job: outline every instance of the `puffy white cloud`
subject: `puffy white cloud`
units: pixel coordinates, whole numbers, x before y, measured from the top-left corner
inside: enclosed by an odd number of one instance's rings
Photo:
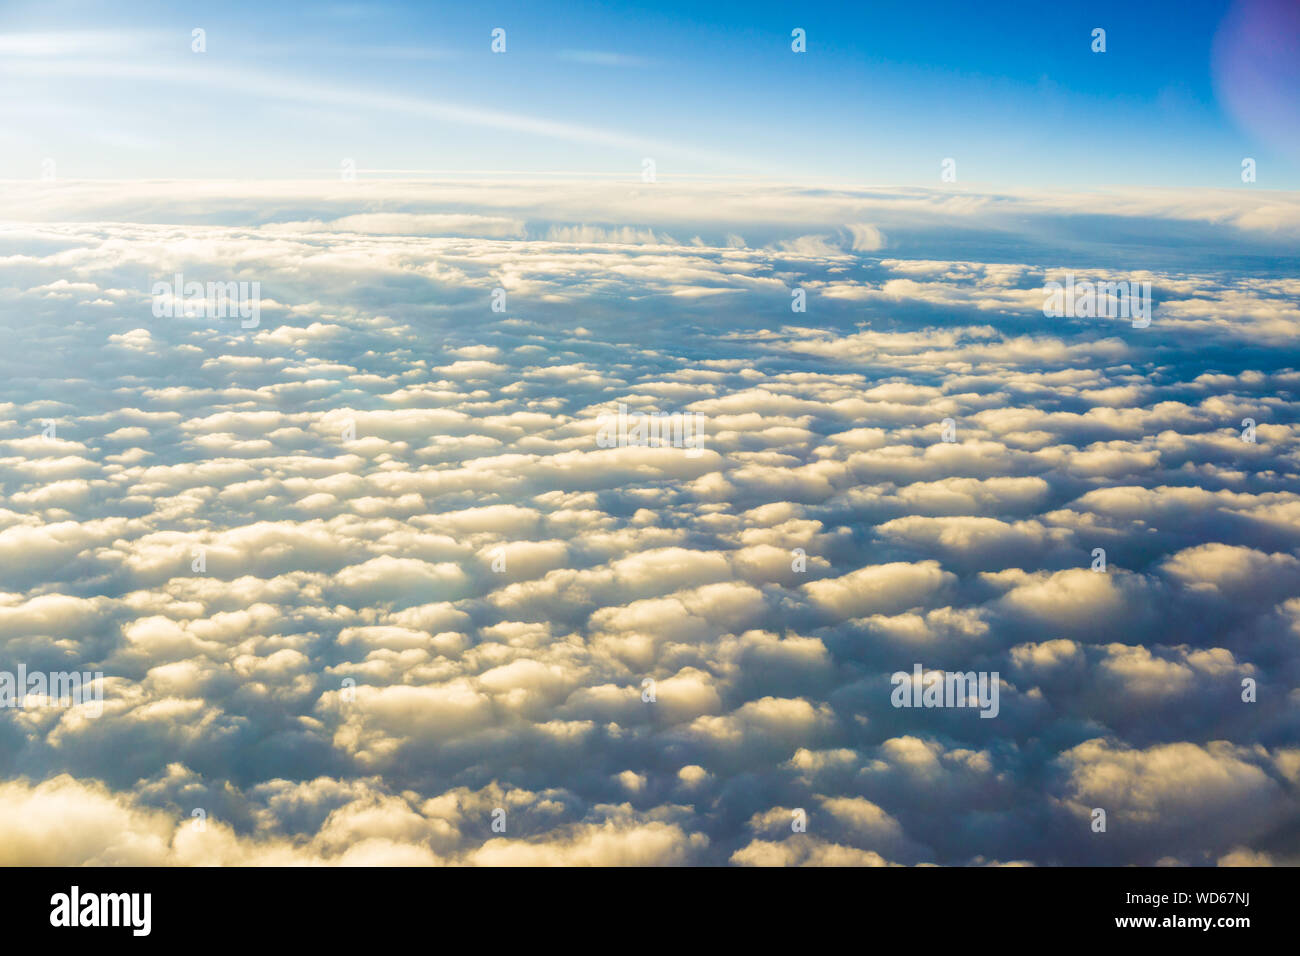
[[[65,183],[43,195],[0,186],[1,240],[22,253],[0,256],[0,365],[10,386],[0,406],[0,670],[103,672],[103,714],[79,706],[0,708],[0,734],[14,777],[0,782],[0,863],[861,865],[1012,862],[1288,862],[1300,762],[1291,748],[1300,627],[1300,503],[1295,416],[1296,281],[1263,264],[1225,273],[1219,247],[1288,252],[1300,215],[1286,196],[1265,213],[1235,190],[1183,198],[1113,191],[1110,221],[1160,253],[1160,268],[1135,269],[1132,250],[1080,239],[1093,276],[1149,279],[1157,293],[1153,325],[1042,316],[1042,284],[1060,272],[1040,235],[1096,210],[1076,198],[662,183],[631,197],[620,184],[368,183],[342,192],[304,183],[205,185],[203,225],[191,225],[189,185]],[[261,325],[210,316],[153,317],[150,288],[180,272],[197,281],[260,281]],[[917,665],[943,673],[998,672],[998,718],[961,708],[895,708],[889,676]],[[598,444],[602,419],[623,403],[630,411],[699,416],[698,447]],[[1177,230],[1216,236],[1214,257],[1167,245]],[[1100,805],[1124,839],[1091,841],[1086,816]],[[1000,263],[974,261],[979,239],[997,241]],[[789,830],[794,808],[809,813],[808,833]],[[793,288],[806,290],[808,311],[790,312]]]

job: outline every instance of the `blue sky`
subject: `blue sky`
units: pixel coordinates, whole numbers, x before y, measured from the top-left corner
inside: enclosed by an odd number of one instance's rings
[[[1282,45],[1270,55],[1232,56],[1253,42],[1229,2],[974,5],[962,2],[841,4],[611,4],[379,4],[375,5],[8,3],[0,14],[0,80],[8,91],[0,111],[0,177],[33,178],[44,158],[54,158],[60,178],[274,178],[327,176],[348,156],[363,170],[586,172],[639,177],[643,157],[655,158],[660,178],[689,175],[868,184],[934,185],[943,158],[957,160],[958,182],[1001,186],[1239,186],[1242,157],[1258,161],[1258,188],[1294,188],[1300,176],[1300,84],[1288,58],[1297,46],[1295,5],[1279,0],[1251,3],[1244,15]],[[507,30],[507,53],[490,53],[490,30]],[[192,28],[207,30],[207,53],[190,52]],[[808,53],[791,52],[790,31],[806,29]],[[1105,54],[1090,51],[1092,28],[1107,29]]]

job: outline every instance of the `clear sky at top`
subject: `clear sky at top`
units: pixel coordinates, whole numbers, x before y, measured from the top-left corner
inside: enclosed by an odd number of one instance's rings
[[[862,184],[938,184],[942,160],[954,158],[959,183],[1003,187],[1240,186],[1243,157],[1257,160],[1259,188],[1296,188],[1300,179],[1300,5],[1293,0],[983,4],[966,2],[784,3],[347,4],[236,2],[218,4],[17,2],[0,7],[0,178],[37,178],[43,159],[53,159],[60,178],[306,178],[332,176],[347,157],[367,176],[446,171],[609,174],[639,178],[644,158],[653,158],[660,178],[689,175]],[[506,53],[491,52],[491,30],[505,29]],[[806,30],[807,53],[791,51],[793,29]],[[193,29],[206,32],[206,53],[191,51]],[[1092,52],[1094,28],[1106,30],[1106,52]]]

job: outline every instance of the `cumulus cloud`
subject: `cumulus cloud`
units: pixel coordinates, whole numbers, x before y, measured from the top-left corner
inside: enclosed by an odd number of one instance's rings
[[[647,188],[553,183],[208,184],[200,225],[186,185],[65,183],[43,192],[0,186],[0,372],[0,671],[92,672],[104,705],[0,707],[0,862],[29,864],[842,865],[1294,862],[1300,629],[1300,489],[1297,485],[1297,280],[1266,264],[1300,233],[1296,202],[1238,191],[1182,196],[1112,192],[1107,220],[1133,239],[1123,250],[1091,238],[1061,249],[1041,237],[1097,216],[1093,198],[661,183]],[[1152,282],[1153,324],[1043,316],[1042,284],[1078,260],[1094,273]],[[196,281],[259,281],[260,326],[221,316],[154,317],[150,289],[180,272]],[[929,675],[997,674],[998,717],[967,707],[895,707],[890,676],[918,665]],[[599,442],[603,420],[666,422],[659,440]],[[1236,242],[1250,266],[1224,271],[1221,250]],[[673,440],[672,422],[699,427],[694,448]],[[1110,816],[1104,838],[1089,828],[1095,808]]]

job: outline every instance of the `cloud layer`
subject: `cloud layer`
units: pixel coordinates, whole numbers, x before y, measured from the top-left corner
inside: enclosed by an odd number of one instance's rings
[[[1,863],[889,864],[1294,862],[1299,855],[1300,536],[1295,349],[1300,332],[1294,253],[1300,205],[1286,194],[1110,195],[1101,225],[1089,197],[658,184],[59,184],[0,188],[0,367],[0,669],[103,671],[104,707],[0,709],[0,822]],[[1152,282],[1154,322],[1043,317],[1043,284],[1063,274]],[[926,670],[998,672],[1000,713],[891,707],[891,673]],[[178,273],[195,282],[260,282],[261,319],[152,316],[150,288]],[[633,411],[702,415],[705,449],[598,445],[599,418],[622,403]]]

